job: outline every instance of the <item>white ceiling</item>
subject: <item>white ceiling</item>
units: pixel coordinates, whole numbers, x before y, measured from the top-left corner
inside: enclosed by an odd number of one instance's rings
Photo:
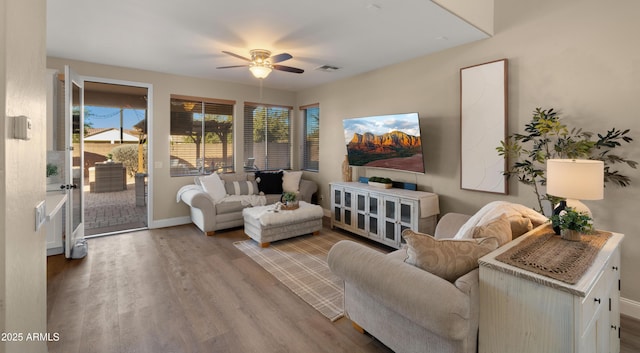
[[[47,0],[47,55],[97,63],[255,85],[259,84],[246,68],[215,69],[219,66],[246,64],[241,60],[222,53],[224,49],[249,58],[249,49],[267,49],[276,54],[284,52],[291,54],[294,58],[279,64],[305,69],[303,74],[274,71],[264,81],[263,86],[295,91],[352,76],[470,42],[487,38],[486,34],[428,0],[219,0]],[[339,67],[339,71],[327,72],[314,70],[323,64]]]

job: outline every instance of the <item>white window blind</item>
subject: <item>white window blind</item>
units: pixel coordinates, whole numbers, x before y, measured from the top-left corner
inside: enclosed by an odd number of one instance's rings
[[[254,164],[257,169],[262,170],[269,170],[290,169],[291,161],[291,131],[290,117],[291,107],[278,106],[257,104],[253,103],[245,103],[244,112],[244,154],[245,158],[255,158]]]
[[[319,171],[319,136],[320,131],[319,119],[320,109],[318,104],[301,107],[301,109],[304,113],[303,150],[303,163],[302,170]]]

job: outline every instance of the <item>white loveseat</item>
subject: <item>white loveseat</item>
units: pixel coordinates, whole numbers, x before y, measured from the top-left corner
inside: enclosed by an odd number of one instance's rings
[[[223,182],[227,191],[223,197],[213,197],[199,181],[202,177],[196,178],[196,184],[183,186],[178,192],[177,201],[182,201],[190,207],[190,214],[192,222],[207,235],[214,235],[215,231],[244,225],[242,210],[247,207],[276,203],[280,200],[282,193],[257,193],[255,173],[230,173],[228,174],[217,174]],[[317,192],[318,188],[315,182],[300,178],[298,183],[296,178],[298,199],[311,204],[313,195]],[[246,186],[248,181],[252,186],[248,187],[254,190],[252,195],[246,195]],[[236,192],[242,190],[242,195],[230,195],[234,190],[234,185]],[[294,186],[289,185],[284,191],[293,191]],[[302,172],[283,172],[293,174]]]

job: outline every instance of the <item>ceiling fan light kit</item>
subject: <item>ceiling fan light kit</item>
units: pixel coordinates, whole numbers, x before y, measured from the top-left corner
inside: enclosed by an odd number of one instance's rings
[[[259,79],[265,79],[274,69],[287,72],[297,73],[299,74],[304,72],[304,70],[297,68],[281,65],[272,65],[275,63],[281,62],[293,58],[289,53],[282,53],[271,57],[271,51],[262,49],[254,49],[250,51],[251,59],[242,56],[228,51],[222,51],[224,53],[249,62],[249,65],[238,65],[219,67],[217,68],[220,69],[242,67],[248,67],[253,76]]]

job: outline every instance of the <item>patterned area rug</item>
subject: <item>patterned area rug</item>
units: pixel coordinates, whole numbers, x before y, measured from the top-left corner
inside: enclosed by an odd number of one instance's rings
[[[333,245],[339,241],[351,238],[329,231],[323,230],[318,236],[306,235],[272,243],[268,248],[262,248],[253,240],[235,242],[234,245],[273,275],[281,282],[306,302],[332,321],[336,321],[344,315],[344,294],[342,280],[331,272],[326,261],[328,252]]]

